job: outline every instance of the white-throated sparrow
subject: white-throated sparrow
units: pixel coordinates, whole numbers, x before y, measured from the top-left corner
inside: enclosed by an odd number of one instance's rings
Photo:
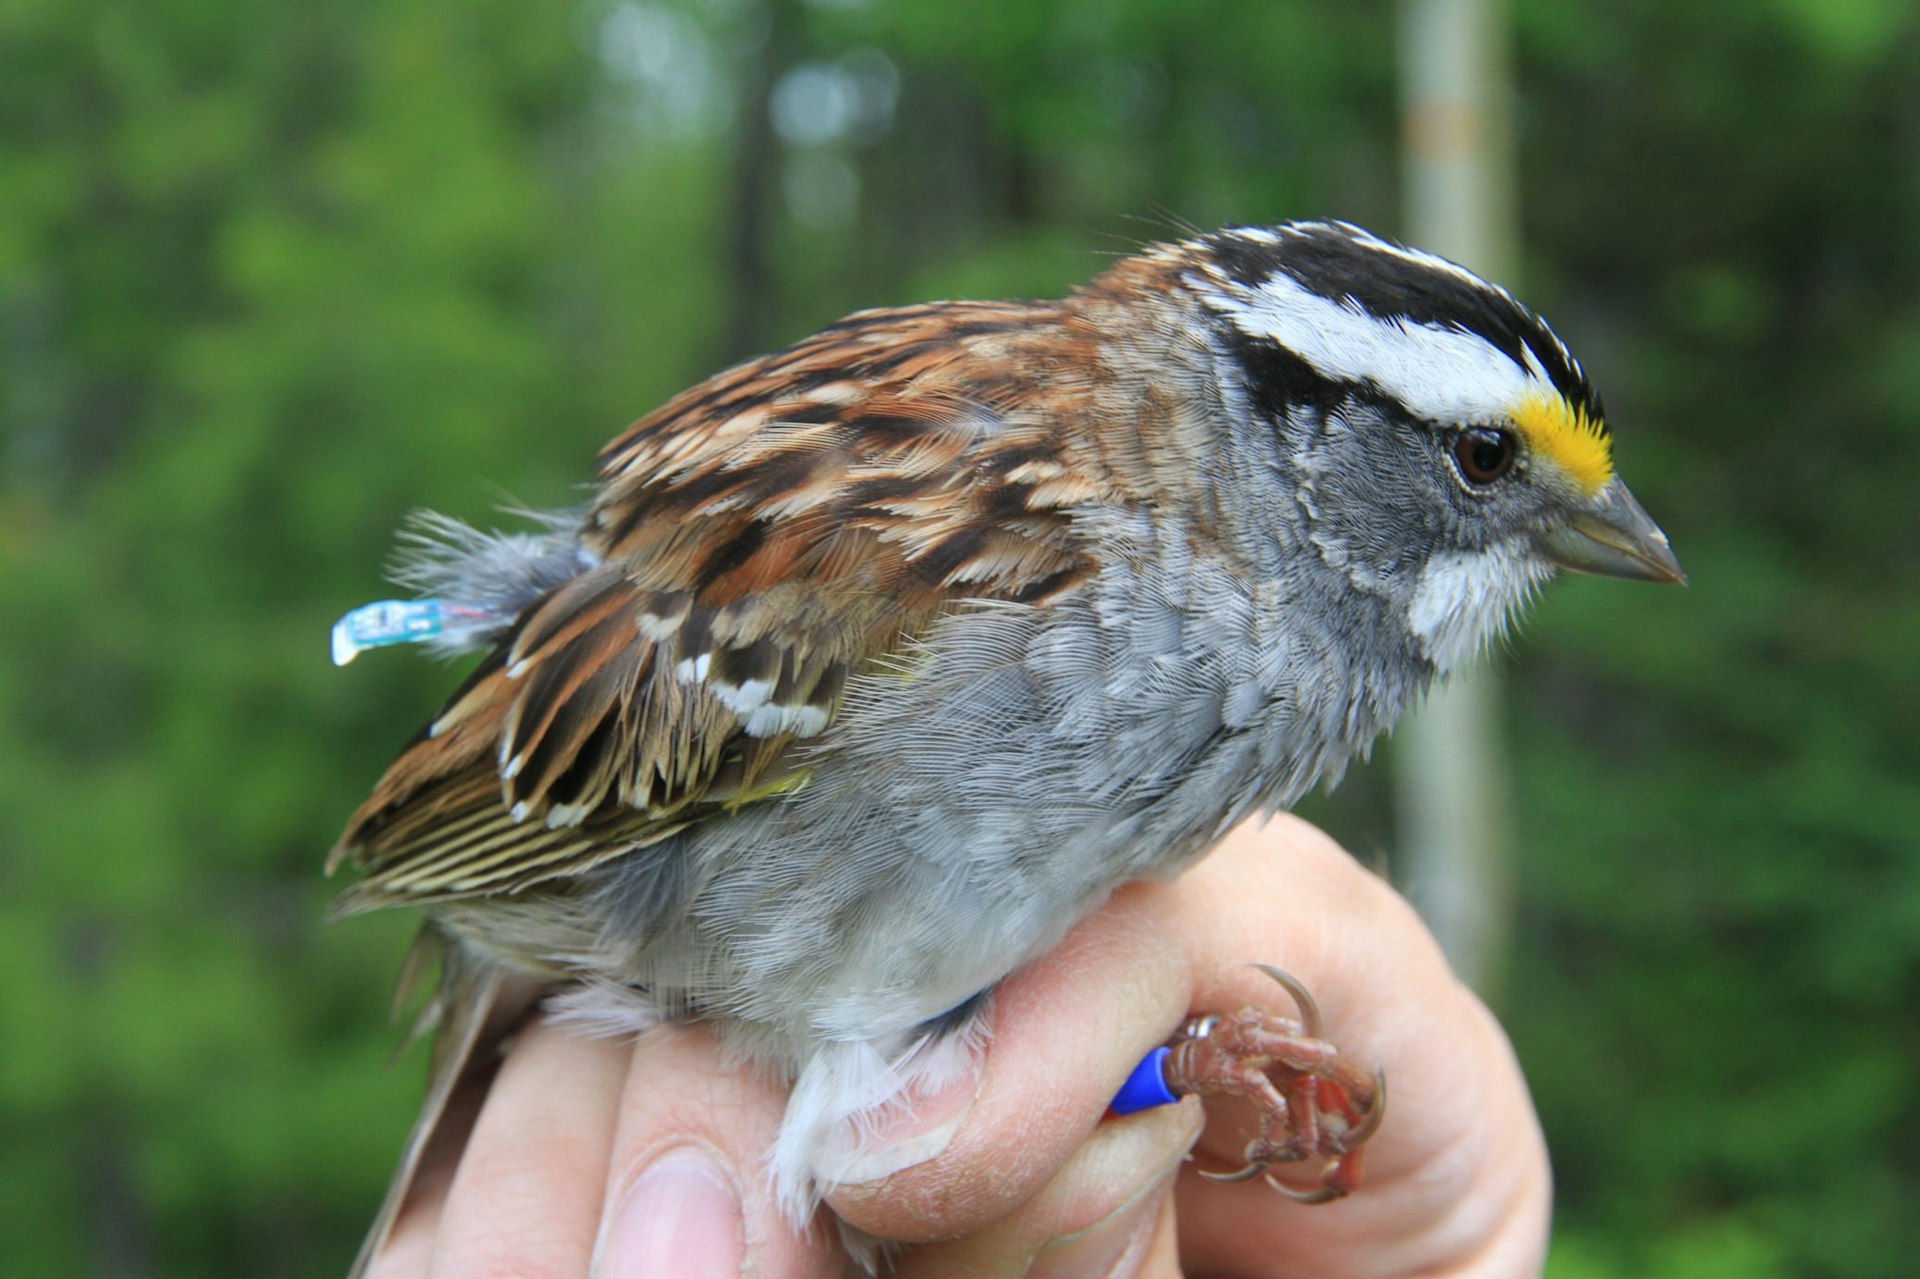
[[[1613,473],[1609,432],[1583,371],[1537,316],[1468,271],[1341,223],[1226,230],[1128,257],[1061,303],[940,303],[862,313],[685,391],[606,446],[592,504],[518,537],[429,522],[405,580],[445,603],[443,640],[492,650],[357,810],[332,857],[364,870],[341,907],[426,906],[425,941],[443,952],[434,1084],[370,1252],[384,1232],[453,1083],[537,998],[553,993],[571,1015],[615,1031],[692,1017],[795,1083],[771,1172],[795,1216],[811,1211],[875,1109],[955,1069],[992,989],[1130,879],[1177,874],[1241,817],[1332,781],[1434,678],[1481,648],[1555,567],[1654,580],[1683,580],[1666,540]],[[1378,1118],[1365,1084],[1308,1063],[1295,1073],[1344,1089],[1350,1131]]]

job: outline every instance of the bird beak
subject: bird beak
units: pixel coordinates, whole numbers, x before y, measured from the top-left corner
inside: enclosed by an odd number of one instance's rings
[[[1567,524],[1539,537],[1539,546],[1546,557],[1557,566],[1573,571],[1618,578],[1684,585],[1688,581],[1662,530],[1654,523],[1618,477],[1613,478],[1597,496],[1576,511]]]

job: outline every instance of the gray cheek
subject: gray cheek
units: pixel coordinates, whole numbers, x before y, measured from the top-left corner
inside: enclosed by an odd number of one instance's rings
[[[1418,425],[1388,419],[1378,408],[1351,403],[1316,421],[1293,423],[1291,460],[1298,479],[1297,499],[1305,515],[1308,539],[1328,566],[1342,573],[1355,588],[1376,595],[1405,597],[1412,589],[1413,575],[1432,551],[1448,543],[1458,526],[1436,452]]]

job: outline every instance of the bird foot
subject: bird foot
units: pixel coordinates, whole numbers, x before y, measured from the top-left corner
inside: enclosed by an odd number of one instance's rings
[[[1225,1095],[1243,1098],[1261,1114],[1257,1133],[1245,1150],[1246,1165],[1235,1172],[1199,1174],[1217,1182],[1241,1182],[1262,1175],[1275,1190],[1301,1203],[1325,1203],[1351,1194],[1360,1181],[1363,1146],[1379,1128],[1386,1109],[1385,1076],[1378,1068],[1363,1072],[1343,1059],[1337,1047],[1324,1038],[1317,1004],[1301,982],[1281,970],[1264,965],[1254,965],[1287,990],[1299,1008],[1299,1020],[1275,1016],[1249,1006],[1232,1015],[1194,1018],[1173,1038],[1163,1069],[1168,1088],[1177,1095]],[[1317,1186],[1306,1191],[1287,1186],[1267,1172],[1272,1165],[1323,1159]]]

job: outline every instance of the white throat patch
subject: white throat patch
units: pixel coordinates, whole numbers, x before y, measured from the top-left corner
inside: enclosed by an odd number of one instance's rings
[[[1422,572],[1408,609],[1408,623],[1427,657],[1442,674],[1472,659],[1504,632],[1515,613],[1536,586],[1552,575],[1552,567],[1520,542],[1509,542],[1478,552],[1449,551],[1434,555]]]

